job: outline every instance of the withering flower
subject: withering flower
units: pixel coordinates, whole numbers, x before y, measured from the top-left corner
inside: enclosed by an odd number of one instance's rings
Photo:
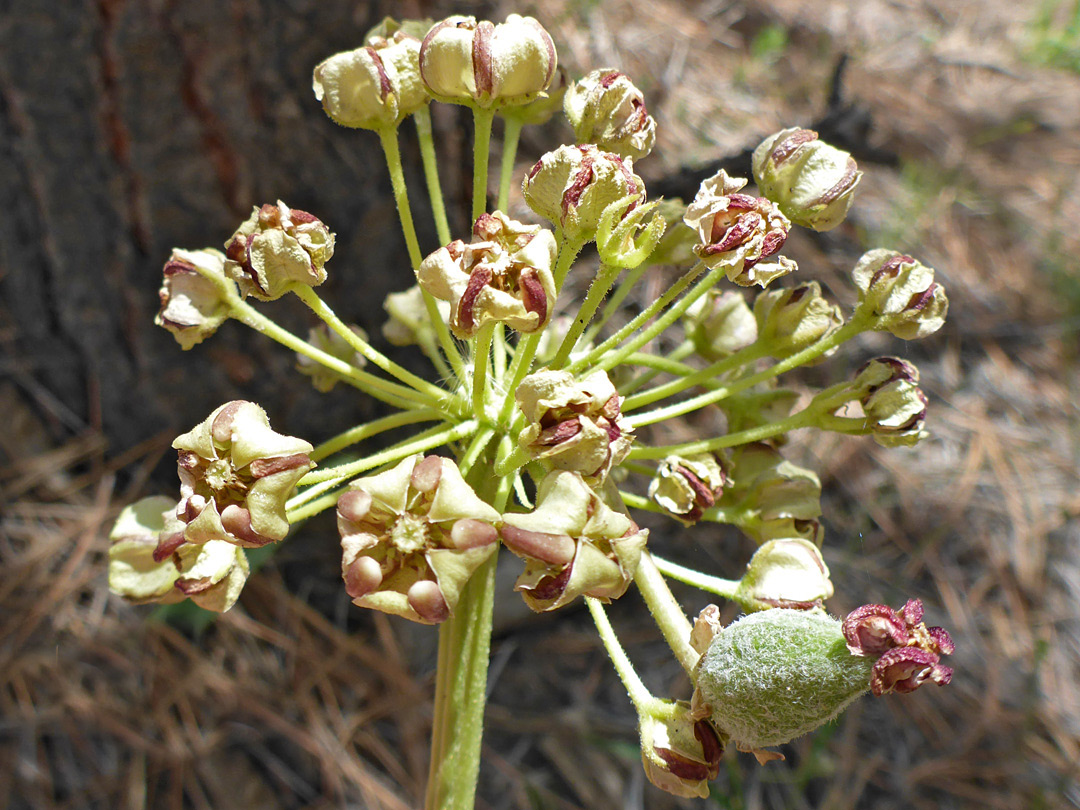
[[[721,457],[711,452],[684,456],[670,456],[660,461],[655,475],[649,483],[648,496],[666,512],[687,525],[691,525],[701,519],[705,510],[715,505],[729,479],[726,475]]]
[[[224,273],[238,283],[242,294],[266,301],[275,300],[290,291],[295,285],[318,286],[326,280],[325,264],[334,253],[335,238],[324,223],[310,213],[290,208],[279,200],[276,205],[267,204],[253,210],[252,215],[243,223],[226,244]]]
[[[328,116],[341,126],[376,130],[396,126],[407,116],[422,108],[431,99],[420,77],[419,62],[420,40],[406,29],[394,26],[391,21],[385,21],[381,29],[368,37],[368,41],[363,47],[333,55],[316,66],[313,72],[313,91]]]
[[[705,798],[709,795],[708,782],[718,777],[720,759],[724,751],[724,742],[710,721],[694,717],[690,704],[683,700],[664,705],[665,712],[640,716],[640,729],[642,757],[645,773],[650,782],[668,793],[687,798]]]
[[[154,322],[171,332],[183,349],[189,349],[211,336],[229,316],[229,305],[219,286],[210,277],[224,278],[225,256],[219,250],[209,249],[194,251],[174,249],[163,269],[163,284],[159,292],[160,308]]]
[[[938,330],[944,323],[948,309],[948,301],[944,288],[934,280],[934,270],[923,265],[912,257],[884,249],[876,249],[863,254],[853,270],[853,280],[860,294],[855,314],[872,318],[874,329],[889,332],[900,339],[910,340],[924,337]]]
[[[564,107],[578,143],[596,144],[600,149],[637,160],[647,156],[655,144],[656,122],[648,113],[642,93],[624,73],[611,68],[595,69],[576,82],[566,91]]]
[[[762,194],[778,203],[785,215],[796,224],[819,231],[828,231],[840,224],[845,218],[861,175],[853,158],[846,152],[819,140],[816,131],[791,127],[774,134],[763,141],[753,152],[753,174]]]
[[[128,506],[121,513],[110,535],[109,564],[109,586],[111,591],[136,604],[152,603],[169,604],[189,598],[202,608],[216,612],[228,611],[236,601],[247,579],[249,569],[244,550],[223,540],[212,540],[202,544],[182,543],[167,556],[159,559],[157,552],[160,536],[173,536],[184,527],[175,515],[175,502],[168,497],[152,496]]]
[[[848,614],[843,623],[842,630],[852,655],[878,657],[873,667],[870,686],[874,696],[880,696],[892,691],[902,694],[912,692],[928,680],[943,686],[951,681],[953,670],[940,663],[941,656],[953,653],[955,646],[948,632],[940,627],[927,627],[923,621],[923,608],[921,600],[914,599],[908,601],[899,611],[877,604],[865,605]]]
[[[601,217],[609,206],[627,200],[624,214],[645,201],[645,184],[633,171],[632,159],[606,152],[591,144],[565,145],[541,157],[528,173],[522,187],[526,202],[537,214],[561,226],[567,238],[587,240],[594,237]]]
[[[419,51],[420,73],[431,94],[438,99],[458,103],[472,103],[482,107],[528,104],[542,94],[552,81],[557,64],[557,55],[551,36],[534,18],[511,14],[504,23],[497,24],[469,16],[452,16],[434,25],[424,38]]]
[[[747,181],[743,178],[732,178],[723,169],[703,182],[694,200],[687,208],[683,221],[697,233],[698,240],[693,252],[710,268],[724,266],[727,279],[742,286],[758,285],[765,287],[773,280],[797,269],[795,262],[782,256],[774,262],[761,262],[779,252],[787,238],[791,223],[771,200],[739,193]]]

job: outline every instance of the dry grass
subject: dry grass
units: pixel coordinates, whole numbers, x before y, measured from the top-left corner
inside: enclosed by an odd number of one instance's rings
[[[872,146],[899,154],[902,169],[869,165],[850,224],[827,239],[791,240],[804,273],[850,301],[846,272],[862,247],[883,240],[936,266],[954,302],[948,326],[923,346],[867,339],[849,362],[892,350],[918,360],[932,404],[932,437],[913,452],[883,450],[863,441],[827,436],[803,438],[793,451],[813,460],[826,485],[827,557],[836,582],[835,614],[865,602],[924,598],[931,621],[950,628],[958,644],[950,687],[860,703],[837,725],[787,747],[788,762],[761,768],[731,751],[714,791],[716,806],[735,808],[1044,808],[1080,806],[1080,556],[1075,312],[1050,283],[1075,284],[1079,233],[1080,78],[1031,63],[1024,6],[999,0],[819,2],[772,0],[749,3],[620,2],[548,4],[543,11],[572,67],[616,64],[641,80],[662,127],[660,155],[646,171],[654,177],[687,162],[738,152],[781,125],[810,122],[822,109],[836,57],[851,54],[846,91],[873,115]],[[2,409],[18,428],[2,439],[0,559],[0,807],[415,807],[424,781],[430,693],[430,641],[379,616],[336,615],[333,596],[316,610],[295,594],[335,582],[333,555],[306,560],[293,550],[252,578],[238,607],[200,635],[160,623],[108,596],[104,576],[105,533],[120,504],[139,495],[163,440],[108,459],[93,432],[59,447],[46,447],[11,389],[2,389]],[[692,808],[645,785],[635,751],[633,714],[583,615],[573,614],[505,626],[496,641],[482,808]],[[633,597],[611,611],[630,651],[658,692],[684,696],[688,687]],[[673,556],[726,559],[732,573],[746,551],[731,534],[705,529],[696,544],[681,536],[658,538]],[[334,538],[316,526],[299,541],[326,552]],[[123,467],[127,484],[117,493],[114,473]],[[691,611],[705,600],[680,591]]]

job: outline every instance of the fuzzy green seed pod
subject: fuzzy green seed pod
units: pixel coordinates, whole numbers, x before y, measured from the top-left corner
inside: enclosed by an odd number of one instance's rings
[[[695,670],[696,702],[707,704],[713,723],[744,751],[784,744],[830,721],[858,697],[869,690],[873,662],[868,658],[855,656],[848,650],[841,623],[823,613],[784,609],[773,609],[745,616],[717,633]]]

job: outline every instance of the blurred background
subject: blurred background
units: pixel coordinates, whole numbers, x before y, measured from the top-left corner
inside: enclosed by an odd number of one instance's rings
[[[952,303],[946,328],[918,344],[870,335],[842,353],[849,368],[876,354],[899,353],[919,364],[930,401],[929,438],[913,450],[885,450],[866,440],[828,435],[795,436],[787,453],[822,474],[826,558],[837,590],[830,611],[921,596],[929,623],[948,627],[957,643],[951,686],[859,702],[836,723],[783,748],[787,761],[759,767],[750,755],[727,752],[709,802],[674,799],[647,784],[641,769],[632,708],[581,609],[533,618],[508,587],[498,602],[479,808],[785,808],[1051,808],[1080,806],[1080,545],[1076,379],[1080,292],[1080,4],[1074,0],[816,0],[555,0],[539,3],[181,0],[9,1],[0,11],[0,407],[0,790],[0,808],[413,808],[422,804],[432,697],[435,632],[351,607],[340,583],[338,538],[329,514],[311,521],[262,562],[235,609],[220,617],[130,607],[106,591],[107,530],[125,502],[177,488],[169,442],[228,398],[260,401],[277,430],[318,442],[379,409],[352,390],[318,396],[293,370],[294,358],[234,322],[187,354],[153,322],[162,265],[172,247],[220,246],[254,205],[279,199],[323,218],[339,236],[324,296],[342,316],[378,335],[384,295],[413,283],[375,135],[336,128],[310,93],[311,67],[333,52],[354,48],[380,18],[533,13],[549,29],[572,78],[596,67],[620,67],[640,86],[659,125],[657,150],[637,165],[652,195],[689,196],[716,161],[747,177],[752,146],[782,126],[809,126],[855,155],[864,173],[848,222],[825,236],[794,232],[786,250],[842,304],[855,300],[847,274],[864,249],[881,246],[909,252],[936,269]],[[667,557],[736,578],[753,547],[732,529],[654,524],[653,542]],[[690,687],[633,592],[609,612],[654,693],[686,698]],[[435,106],[434,119],[456,234],[464,232],[472,126],[459,109]],[[422,247],[435,249],[413,130],[407,121],[401,135]],[[519,169],[572,136],[564,123],[523,134]],[[297,330],[309,325],[298,302],[282,301],[265,310]],[[709,600],[688,589],[676,592],[693,615]],[[641,301],[671,278],[660,268],[642,286]],[[394,359],[423,369],[422,357],[395,350]]]

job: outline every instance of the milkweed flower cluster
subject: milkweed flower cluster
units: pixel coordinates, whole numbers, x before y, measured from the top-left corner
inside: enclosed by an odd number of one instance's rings
[[[949,301],[934,271],[911,256],[882,248],[867,251],[850,272],[850,308],[830,299],[819,280],[783,253],[792,228],[841,228],[862,175],[852,157],[806,129],[788,128],[763,139],[744,178],[721,171],[704,181],[692,202],[650,199],[635,163],[650,158],[659,131],[642,88],[617,68],[603,67],[574,80],[558,62],[554,41],[537,19],[512,14],[500,23],[458,15],[439,22],[386,20],[351,50],[330,55],[313,68],[314,103],[343,128],[375,131],[384,150],[413,271],[399,269],[380,333],[345,323],[315,290],[333,273],[336,236],[318,216],[277,202],[259,203],[219,248],[176,249],[165,264],[157,321],[189,351],[235,320],[294,351],[298,368],[320,392],[343,384],[386,405],[380,419],[344,428],[319,445],[274,431],[263,407],[241,399],[224,404],[175,441],[179,493],[143,499],[122,511],[110,538],[109,571],[112,590],[133,604],[191,601],[218,613],[235,607],[250,572],[246,550],[280,543],[308,517],[335,509],[340,537],[342,588],[354,605],[441,628],[430,808],[470,806],[479,758],[495,561],[503,547],[520,559],[516,588],[532,611],[549,612],[584,601],[638,713],[643,767],[653,785],[681,796],[706,796],[728,743],[765,761],[781,755],[768,749],[815,729],[863,694],[909,693],[924,683],[948,684],[953,672],[941,660],[955,649],[947,631],[924,625],[922,602],[914,598],[899,610],[868,604],[839,621],[826,612],[834,588],[823,552],[827,524],[818,475],[784,456],[787,433],[806,428],[872,437],[885,447],[912,446],[927,437],[930,403],[912,363],[891,355],[848,362],[855,375],[832,374],[829,357],[860,352],[852,338],[876,330],[906,340],[926,338],[943,325]],[[640,592],[695,690],[691,703],[655,697],[643,686],[607,620],[606,607],[634,587]],[[690,533],[702,522],[729,524],[758,544],[750,560],[732,560],[735,580],[669,563],[650,553],[641,511],[666,516]],[[471,232],[452,238],[446,217],[429,109],[433,101],[461,105],[473,111],[475,141]],[[420,249],[397,143],[398,127],[415,121],[440,243]],[[562,109],[577,140],[550,149],[519,175],[513,167],[520,127],[546,122]],[[724,627],[717,605],[706,606],[692,626],[667,587],[672,577],[737,603],[747,615]],[[292,294],[310,310],[313,324],[303,339],[275,323],[260,305]],[[678,278],[630,314],[624,306],[651,265],[671,267]],[[588,242],[601,260],[582,301],[572,301],[566,282]],[[405,368],[380,351],[370,333],[395,346],[417,346],[433,364],[427,377]],[[503,168],[494,205],[488,195],[489,148],[495,116],[504,119]],[[693,413],[717,406],[726,430],[685,441]],[[791,371],[820,362],[823,388],[792,380]],[[537,221],[509,216],[513,180]],[[663,334],[677,337],[675,352],[656,353]]]

